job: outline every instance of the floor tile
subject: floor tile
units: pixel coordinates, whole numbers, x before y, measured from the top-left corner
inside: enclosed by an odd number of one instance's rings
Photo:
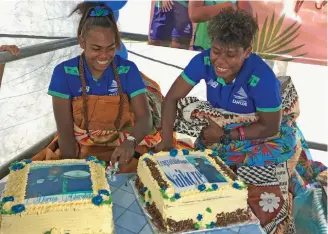
[[[144,215],[144,214],[137,201],[134,201],[130,207],[127,209],[129,210],[136,213],[143,215]]]
[[[136,173],[127,173],[124,175],[127,175],[130,180],[131,178],[136,177]]]
[[[135,200],[135,198],[133,194],[126,192],[120,189],[118,189],[113,193],[112,197],[113,199],[113,203],[120,206],[124,208],[128,208]]]
[[[133,193],[133,190],[128,180],[126,183],[125,181],[125,183],[121,185],[120,189],[126,191],[130,193]]]
[[[235,234],[237,233],[233,231],[228,229],[219,229],[221,230],[209,231],[205,232],[205,234]]]
[[[260,226],[258,225],[249,225],[247,226],[241,227],[239,233],[240,234],[250,234],[248,233],[255,234],[264,234],[264,233]]]
[[[143,228],[139,233],[140,234],[152,234],[153,232],[150,226],[148,225],[150,224],[146,224]]]
[[[117,175],[114,175],[113,180],[109,180],[108,178],[108,181],[110,185],[118,188],[120,187],[131,178],[131,175],[129,174],[121,174]]]
[[[111,186],[110,187],[111,193],[113,194],[117,189],[117,187]]]
[[[120,227],[116,225],[115,228],[115,233],[118,234],[132,234],[134,233],[130,231]]]
[[[5,188],[6,183],[0,183],[0,191],[2,192]]]
[[[113,214],[114,222],[123,214],[126,209],[117,205],[113,204]]]
[[[122,214],[120,218],[116,221],[116,225],[128,230],[131,231],[138,233],[140,232],[147,222],[144,216],[137,214],[128,210]]]
[[[240,229],[240,227],[235,227],[237,228],[230,228],[230,230],[234,232],[239,233]]]

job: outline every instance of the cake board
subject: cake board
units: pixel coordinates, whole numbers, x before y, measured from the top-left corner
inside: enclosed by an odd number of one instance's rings
[[[230,225],[222,227],[217,227],[209,229],[194,230],[181,232],[165,232],[161,230],[157,227],[153,221],[152,217],[148,212],[145,206],[145,204],[137,189],[135,185],[136,177],[137,176],[133,176],[129,181],[130,184],[137,201],[141,209],[145,216],[148,223],[151,228],[153,233],[160,234],[185,234],[204,233],[202,232],[210,233],[215,232],[221,230],[236,228],[241,228],[247,226],[256,225],[260,225],[259,221],[254,214],[250,211],[251,213],[251,217],[249,221],[247,222]]]

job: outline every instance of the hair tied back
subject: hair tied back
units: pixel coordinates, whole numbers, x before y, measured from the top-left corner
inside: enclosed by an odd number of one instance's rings
[[[90,12],[89,16],[96,17],[101,17],[108,16],[110,14],[109,10],[104,8],[105,7],[100,6],[96,6],[96,8],[95,6],[91,12]]]

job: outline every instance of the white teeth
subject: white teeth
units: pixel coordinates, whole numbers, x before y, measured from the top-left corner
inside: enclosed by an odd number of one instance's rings
[[[105,65],[109,62],[107,61],[98,61],[96,62],[102,65]]]
[[[221,72],[224,72],[228,70],[229,69],[219,68],[221,67],[216,67],[217,70]]]

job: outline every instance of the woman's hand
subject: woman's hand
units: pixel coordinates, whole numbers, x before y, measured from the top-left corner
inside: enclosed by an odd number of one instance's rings
[[[208,118],[209,124],[207,127],[203,128],[201,136],[202,142],[206,145],[212,144],[214,143],[218,143],[221,139],[224,133],[223,128],[222,128],[215,123],[215,122]]]
[[[167,12],[171,10],[172,10],[174,4],[172,0],[162,0],[162,10],[163,12]]]
[[[13,45],[3,45],[1,46],[0,47],[0,52],[3,51],[9,51],[12,55],[17,56],[19,55],[19,48],[17,46]],[[0,64],[0,86],[1,88],[2,79],[4,72],[5,64]]]
[[[9,51],[12,55],[17,56],[19,55],[19,48],[15,45],[3,45],[1,46],[0,47],[0,51]]]
[[[112,165],[115,165],[118,160],[120,165],[125,165],[131,162],[132,159],[135,152],[135,143],[132,141],[125,140],[121,145],[116,148],[111,157],[111,158]]]

